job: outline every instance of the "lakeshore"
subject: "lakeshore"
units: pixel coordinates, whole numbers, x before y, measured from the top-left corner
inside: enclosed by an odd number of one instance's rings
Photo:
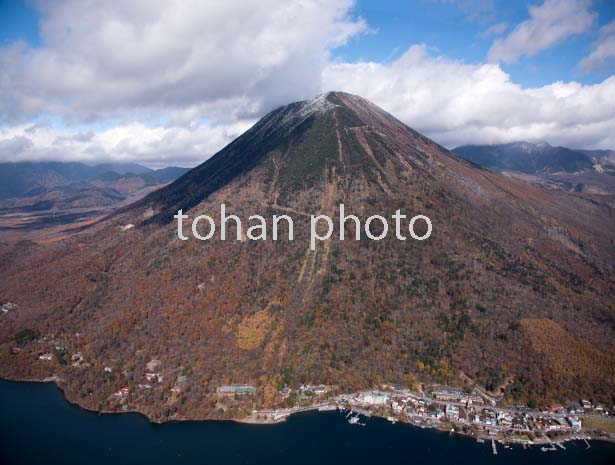
[[[299,388],[299,406],[269,409],[256,409],[243,416],[220,418],[188,418],[176,417],[163,420],[152,418],[142,409],[125,403],[129,391],[127,387],[119,390],[112,396],[121,402],[122,409],[92,409],[69,397],[62,387],[64,380],[56,375],[41,380],[31,379],[0,379],[0,383],[34,384],[50,384],[60,391],[64,400],[78,409],[99,414],[139,414],[153,424],[196,421],[229,421],[242,424],[257,425],[271,425],[285,422],[289,417],[303,413],[337,411],[345,413],[349,423],[355,425],[364,425],[358,417],[385,419],[394,424],[398,423],[473,438],[478,442],[492,441],[507,447],[511,444],[526,446],[541,446],[544,452],[565,449],[564,443],[572,441],[584,441],[589,449],[588,439],[615,443],[615,418],[611,412],[586,400],[580,401],[586,408],[564,407],[558,404],[542,410],[530,408],[524,405],[500,405],[502,400],[490,396],[482,390],[471,391],[436,385],[431,387],[429,391],[415,392],[403,387],[383,385],[383,390],[370,390],[338,394],[337,386],[317,385],[304,385]],[[219,406],[226,402],[234,403],[254,396],[258,389],[249,385],[223,385],[218,388]],[[286,386],[279,393],[287,399],[293,390]]]
[[[253,424],[272,424],[284,422],[293,415],[313,411],[339,411],[345,413],[349,423],[363,425],[359,420],[360,416],[368,418],[372,417],[384,419],[394,424],[399,422],[418,427],[474,438],[479,442],[490,441],[504,445],[517,444],[524,447],[536,445],[542,448],[544,452],[556,450],[556,447],[565,450],[564,443],[572,441],[584,441],[589,449],[588,440],[597,440],[615,443],[615,436],[612,432],[582,427],[582,419],[590,416],[581,415],[572,417],[563,413],[533,410],[523,407],[471,407],[471,412],[481,412],[476,414],[460,415],[460,409],[469,410],[467,402],[437,401],[425,396],[419,396],[406,390],[394,390],[390,391],[367,391],[340,395],[331,400],[284,409],[256,410],[248,417],[237,421]],[[615,427],[615,420],[610,418],[602,420]]]
[[[351,462],[355,464],[386,463],[391,464],[426,461],[433,465],[449,463],[470,463],[477,465],[492,463],[510,464],[517,463],[540,464],[611,463],[615,454],[615,444],[593,440],[589,450],[583,440],[566,443],[566,448],[544,454],[536,444],[525,449],[519,444],[506,448],[497,443],[497,456],[493,455],[491,442],[479,443],[475,440],[453,434],[424,429],[400,422],[393,424],[375,415],[363,419],[364,427],[349,424],[345,413],[308,411],[295,414],[276,424],[258,426],[228,421],[188,421],[152,424],[143,416],[135,413],[97,414],[67,403],[59,389],[52,383],[20,383],[0,381],[0,410],[3,420],[0,424],[0,432],[3,446],[0,450],[0,461],[7,465],[23,463],[34,465],[39,463],[54,464],[87,463],[143,464],[224,463],[228,464],[337,463]]]

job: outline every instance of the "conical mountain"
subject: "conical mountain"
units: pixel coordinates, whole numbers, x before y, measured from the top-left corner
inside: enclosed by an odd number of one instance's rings
[[[91,408],[119,408],[112,392],[125,385],[132,390],[125,403],[155,419],[245,416],[250,408],[280,405],[279,386],[324,383],[345,391],[388,384],[445,383],[459,385],[472,382],[514,401],[537,402],[585,397],[610,401],[615,385],[615,283],[615,217],[612,207],[578,196],[538,189],[477,167],[436,144],[361,97],[337,92],[278,108],[221,151],[168,186],[70,239],[54,244],[21,244],[19,250],[2,251],[0,299],[17,303],[20,308],[0,330],[1,351],[0,376],[39,378],[59,374],[66,395]],[[9,355],[15,333],[30,328],[61,340],[74,352],[80,351],[90,366],[81,368],[33,362],[33,342],[16,355]],[[178,240],[175,215],[180,208],[190,217],[183,228],[190,233],[190,219],[205,213],[218,220],[221,205],[245,221],[240,241],[235,241],[235,227],[228,227],[227,240]],[[258,241],[246,238],[249,215],[284,215],[293,217],[295,238]],[[389,218],[389,233],[383,240],[355,239],[353,223],[347,222],[344,241],[339,240],[338,205],[364,222],[372,214]],[[433,224],[431,236],[423,241],[396,239],[392,216],[398,209],[406,216],[427,215]],[[309,217],[325,213],[335,221],[333,238],[310,249]],[[222,403],[215,389],[229,383],[255,385],[257,395]],[[139,391],[147,362],[156,359],[164,381]],[[188,376],[174,393],[170,391],[181,374]]]
[[[253,127],[210,159],[170,186],[149,197],[143,203],[152,204],[159,207],[162,214],[155,219],[166,223],[179,208],[188,209],[237,178],[259,168],[271,171],[271,179],[265,179],[276,191],[288,194],[322,187],[323,176],[333,176],[328,182],[333,183],[332,179],[350,182],[354,179],[380,185],[389,190],[396,182],[392,178],[400,175],[407,176],[416,169],[423,173],[428,167],[426,160],[432,155],[419,150],[434,145],[393,117],[361,97],[340,93],[327,93],[311,101],[299,102],[282,107],[268,114]],[[402,146],[415,149],[401,155]]]

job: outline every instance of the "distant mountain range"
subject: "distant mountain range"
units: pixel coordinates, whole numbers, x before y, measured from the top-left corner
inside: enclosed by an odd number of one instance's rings
[[[563,147],[554,147],[547,143],[512,142],[514,143],[494,145],[468,145],[459,147],[453,150],[467,160],[485,168],[502,172],[509,176],[544,188],[599,196],[604,200],[610,201],[605,196],[609,196],[611,205],[615,205],[615,151],[574,149]]]
[[[66,237],[65,232],[97,217],[102,216],[139,199],[182,175],[188,170],[184,168],[172,167],[155,170],[136,164],[121,163],[103,164],[93,166],[76,162],[19,162],[19,163],[0,163],[0,240],[17,240],[35,237],[39,240],[52,237]]]
[[[615,152],[606,150],[591,150],[573,149],[559,146],[555,147],[547,143],[513,142],[513,143],[494,145],[467,145],[458,147],[452,150],[467,160],[486,168],[502,171],[515,171],[528,174],[535,174],[565,172],[570,173],[588,170],[601,170],[605,172],[615,174]]]
[[[142,178],[144,185],[154,185],[170,182],[183,174],[189,169],[177,167],[171,167],[155,170],[133,163],[115,163],[99,164],[93,166],[78,162],[17,162],[13,163],[0,163],[0,199],[30,197],[44,194],[53,189],[70,185],[88,183],[98,181],[112,181],[117,182],[124,178]]]

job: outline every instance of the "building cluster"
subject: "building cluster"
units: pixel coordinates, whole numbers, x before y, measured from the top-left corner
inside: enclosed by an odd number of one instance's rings
[[[613,415],[615,412],[615,405],[613,405],[611,411],[602,405],[597,404],[597,405],[592,404],[589,400],[584,399],[577,403],[572,403],[567,407],[566,412],[572,414],[577,414],[604,415]]]
[[[43,336],[36,340],[36,346],[39,351],[38,360],[51,361],[55,359],[61,364],[69,363],[74,367],[88,367],[92,365],[86,362],[82,353],[78,352],[70,353],[71,340],[69,335],[57,336],[54,333],[44,336]],[[12,350],[12,352],[17,352],[16,350]]]
[[[164,378],[162,374],[158,371],[161,366],[160,360],[153,359],[146,363],[146,371],[144,375],[148,383],[162,383]]]
[[[171,389],[171,392],[176,395],[182,392],[182,390],[181,385],[185,383],[189,380],[189,376],[185,374],[184,374],[177,376],[175,384]]]
[[[310,399],[316,397],[321,397],[326,395],[334,390],[334,386],[319,384],[318,385],[304,384],[295,389],[286,384],[282,388],[277,391],[281,399],[287,399],[293,392],[298,398]]]
[[[360,392],[354,397],[354,401],[360,404],[367,406],[386,406],[389,401],[389,393],[385,392],[372,390],[373,391]]]
[[[528,412],[505,410],[498,410],[487,408],[480,409],[468,409],[465,419],[460,418],[461,422],[488,427],[496,427],[522,431],[540,432],[577,430],[581,430],[581,420],[575,416],[565,416],[553,415],[548,413]]]
[[[164,379],[162,374],[158,372],[152,373],[146,372],[144,376],[148,382],[153,382],[162,383]]]
[[[588,399],[583,399],[578,402],[574,401],[568,402],[565,406],[558,404],[553,404],[544,409],[542,413],[548,413],[567,416],[583,415],[602,416],[611,417],[615,411],[615,404],[610,411],[606,406],[598,404],[593,404]]]
[[[126,387],[122,387],[112,395],[115,397],[118,398],[125,398],[129,393],[129,389]]]
[[[0,314],[6,314],[16,309],[17,307],[16,303],[8,302],[7,303],[1,304],[0,307]]]
[[[217,388],[217,393],[222,396],[239,396],[252,395],[256,393],[256,387],[243,384],[238,385],[222,385]]]
[[[306,384],[308,385],[302,385],[297,389],[298,395],[309,396],[320,396],[324,395],[328,393],[332,390],[332,386],[322,384],[316,385],[312,385]]]
[[[430,396],[413,394],[406,390],[381,391],[373,390],[360,392],[352,396],[341,396],[343,401],[348,402],[352,408],[374,408],[387,412],[391,412],[399,418],[403,416],[410,422],[428,424],[436,426],[442,422],[446,422],[478,428],[493,434],[500,431],[539,432],[568,432],[581,430],[581,420],[575,415],[565,410],[554,412],[544,412],[532,411],[522,406],[506,408],[497,408],[491,405],[476,393],[452,388],[439,388],[431,391]]]
[[[433,390],[431,394],[434,399],[441,402],[451,402],[460,403],[468,405],[482,405],[486,402],[482,397],[475,392],[471,392],[469,393],[461,389],[442,387],[440,387]]]
[[[84,358],[80,351],[75,353],[71,355],[71,362],[72,366],[76,367],[81,365],[84,362]]]

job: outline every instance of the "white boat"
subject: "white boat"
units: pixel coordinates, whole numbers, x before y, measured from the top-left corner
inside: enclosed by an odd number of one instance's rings
[[[359,421],[360,419],[359,415],[357,414],[348,419],[348,421],[349,423],[354,425],[365,426],[366,424],[367,423],[362,423]]]
[[[542,452],[553,451],[557,450],[554,445],[551,445],[551,447],[546,447],[544,446],[540,449]]]
[[[389,416],[388,418],[387,416],[387,421],[392,422],[390,423],[394,424],[398,421],[397,420],[395,417]]]

